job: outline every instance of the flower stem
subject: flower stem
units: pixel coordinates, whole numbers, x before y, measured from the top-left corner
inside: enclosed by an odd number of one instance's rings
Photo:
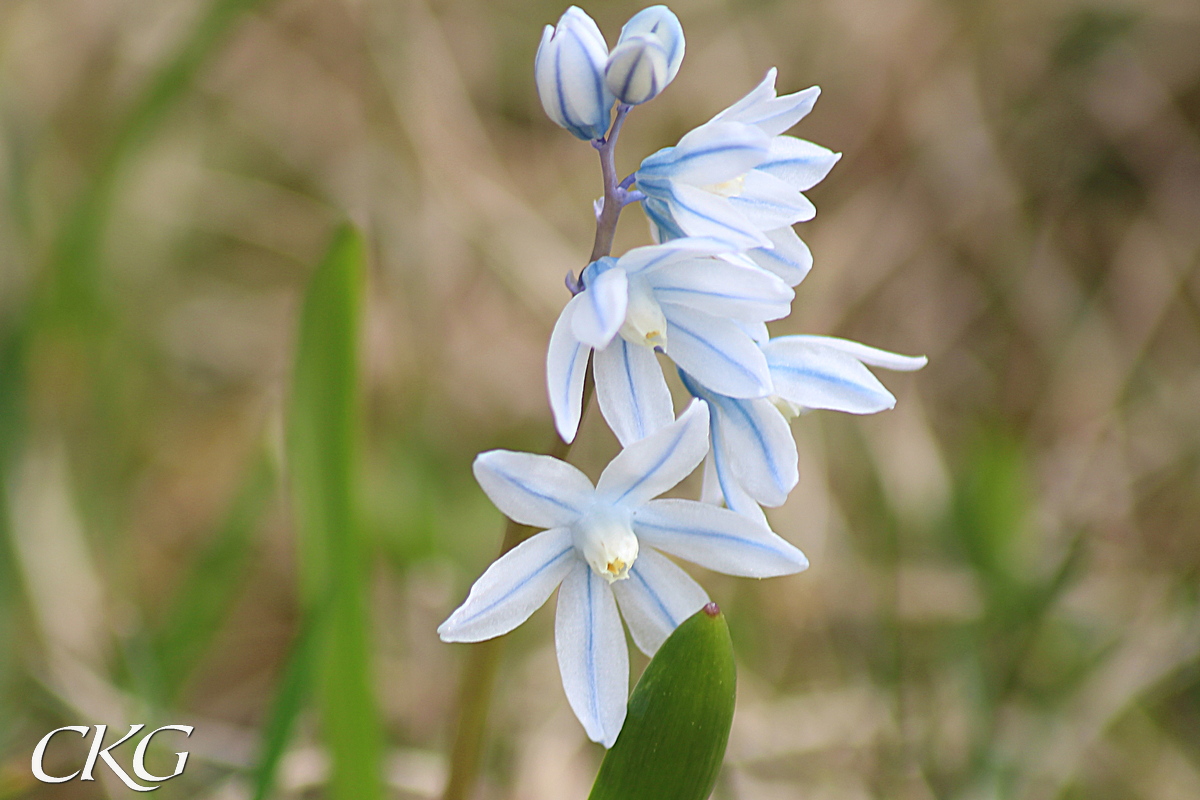
[[[474,644],[468,651],[462,673],[458,696],[458,723],[443,800],[466,800],[477,780],[483,747],[489,704],[506,635]],[[534,534],[537,530],[508,519],[499,554],[504,554]],[[556,434],[545,454],[564,460],[572,447]],[[591,370],[586,370],[582,406],[585,416],[594,392],[594,380]]]
[[[624,104],[619,104],[615,119],[607,137],[593,142],[600,156],[604,187],[604,200],[601,212],[598,217],[594,245],[588,263],[610,254],[621,209],[624,204],[623,199],[624,191],[618,180],[615,166],[614,151],[623,122],[631,107]]]

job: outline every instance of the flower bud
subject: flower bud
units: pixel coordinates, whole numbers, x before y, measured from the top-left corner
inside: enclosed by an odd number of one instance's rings
[[[656,5],[644,9],[629,19],[623,28],[614,52],[631,37],[651,35],[657,37],[665,52],[667,65],[665,80],[659,85],[659,91],[672,81],[678,72],[685,53],[685,40],[682,26],[675,14],[666,5]]]
[[[654,98],[668,83],[668,64],[667,51],[657,36],[650,34],[627,37],[615,47],[610,56],[605,71],[605,80],[608,88],[620,102],[630,105],[637,105]]]
[[[591,140],[602,138],[609,128],[611,110],[615,100],[604,81],[604,70],[608,57],[607,45],[596,23],[578,7],[572,6],[561,17],[556,27],[546,26],[535,59],[535,77],[538,93],[544,109],[553,121],[580,139]]]

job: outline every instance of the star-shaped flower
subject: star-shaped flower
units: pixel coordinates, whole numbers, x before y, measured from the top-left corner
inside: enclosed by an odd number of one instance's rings
[[[685,135],[676,146],[665,148],[646,158],[635,174],[637,189],[647,196],[642,203],[658,242],[686,236],[703,236],[723,239],[747,251],[751,258],[792,285],[799,283],[811,268],[812,256],[790,225],[814,218],[814,205],[801,193],[823,179],[841,155],[810,142],[782,134],[810,112],[819,94],[818,86],[777,98],[775,88],[776,69],[772,68],[759,86],[711,120]]]
[[[835,337],[797,335],[772,338],[761,345],[771,374],[775,394],[769,398],[732,398],[710,390],[694,376],[681,371],[680,376],[689,392],[709,405],[712,448],[706,463],[702,500],[725,503],[728,508],[766,525],[760,506],[779,507],[798,481],[797,452],[788,419],[808,409],[827,409],[865,415],[892,408],[896,400],[865,365],[900,371],[920,370],[928,361],[924,356],[904,356]]]
[[[576,468],[552,457],[498,450],[478,455],[474,468],[477,480],[498,508],[516,522],[545,529],[498,558],[473,585],[465,602],[437,629],[442,640],[472,642],[503,635],[525,621],[560,584],[555,630],[558,663],[569,704],[592,740],[611,748],[624,722],[628,687],[628,656],[618,607],[639,649],[651,656],[679,623],[709,602],[705,591],[662,552],[726,574],[762,578],[799,572],[808,565],[803,553],[764,526],[729,510],[690,500],[653,498],[677,484],[698,466],[708,450],[708,412],[706,404],[695,401],[677,420],[623,450],[604,470],[595,486]]]
[[[605,418],[623,445],[628,445],[673,420],[670,394],[654,353],[659,350],[715,390],[734,397],[762,397],[772,391],[766,360],[744,326],[787,316],[794,293],[786,283],[716,240],[688,238],[633,249],[619,258],[604,257],[586,267],[581,277],[582,290],[566,304],[552,333],[547,354],[547,381],[551,406],[558,430],[566,442],[573,440],[580,419],[583,381],[589,355],[593,351],[598,402]]]

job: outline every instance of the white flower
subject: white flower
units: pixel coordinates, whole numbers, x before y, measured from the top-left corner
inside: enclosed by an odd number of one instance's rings
[[[561,17],[556,27],[546,26],[536,55],[534,68],[537,90],[545,112],[556,123],[580,139],[595,140],[604,137],[608,129],[615,98],[605,83],[604,72],[609,55],[607,45],[596,23],[581,9],[572,5]]]
[[[581,413],[582,390],[588,358],[593,351],[597,397],[603,415],[623,446],[637,440],[672,420],[671,398],[654,353],[658,349],[714,390],[733,397],[764,397],[772,393],[766,359],[743,326],[787,316],[794,293],[781,279],[761,269],[743,256],[730,253],[726,243],[687,237],[659,245],[635,248],[619,258],[605,257],[589,265],[580,276],[584,289],[565,305],[551,336],[547,356],[547,385],[556,426],[565,441],[574,439]]]
[[[505,634],[526,620],[560,584],[555,632],[558,661],[567,699],[591,739],[611,748],[624,722],[628,687],[628,656],[618,606],[638,648],[651,656],[679,623],[709,601],[703,589],[659,550],[726,574],[760,578],[795,573],[808,566],[804,554],[765,527],[728,510],[685,499],[653,499],[691,473],[708,452],[708,412],[704,403],[694,402],[676,421],[622,451],[604,470],[595,486],[574,467],[551,457],[499,450],[478,455],[474,468],[477,480],[497,507],[514,521],[544,529],[496,560],[473,585],[466,600],[437,630],[444,641],[478,641]]]
[[[709,406],[712,448],[706,463],[702,500],[724,503],[731,509],[763,524],[767,523],[759,505],[780,506],[798,480],[797,451],[787,419],[806,409],[827,409],[859,414],[873,413],[894,407],[895,398],[865,366],[869,365],[903,372],[921,369],[927,362],[926,358],[899,355],[836,337],[800,335],[773,338],[761,345],[769,367],[775,394],[769,398],[743,399],[724,396],[707,388],[694,376],[680,372],[686,389]]]
[[[841,155],[810,142],[781,134],[810,112],[819,94],[818,86],[778,98],[774,90],[776,72],[773,67],[761,84],[743,98],[682,138],[677,146],[665,148],[645,159],[635,174],[637,187],[647,197],[642,203],[658,242],[686,236],[720,237],[748,251],[751,258],[792,285],[799,283],[811,268],[811,256],[790,225],[813,218],[816,210],[802,193],[823,179]]]
[[[685,42],[682,27],[677,17],[664,4],[645,8],[633,16],[623,28],[617,44],[610,55],[605,71],[605,77],[608,88],[621,102],[631,105],[641,104],[658,95],[676,76],[685,51]]]

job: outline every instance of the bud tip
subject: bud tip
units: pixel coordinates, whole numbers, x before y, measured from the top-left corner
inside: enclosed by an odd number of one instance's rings
[[[714,602],[709,602],[702,609],[707,616],[714,618],[718,616],[721,613],[718,605]]]

